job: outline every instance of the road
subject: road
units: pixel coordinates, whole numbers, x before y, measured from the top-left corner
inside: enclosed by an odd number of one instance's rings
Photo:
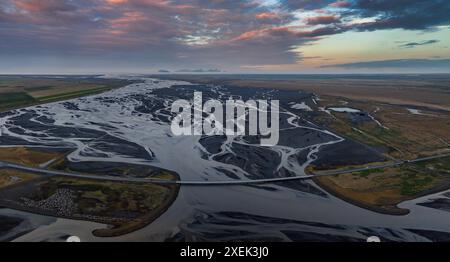
[[[69,172],[60,171],[29,167],[22,165],[1,161],[0,162],[0,168],[8,168],[28,172],[52,176],[61,176],[75,178],[79,178],[106,181],[128,182],[133,183],[147,183],[173,185],[199,186],[212,185],[237,185],[260,184],[265,184],[269,183],[311,179],[315,177],[332,176],[342,174],[352,173],[370,170],[401,166],[405,164],[414,163],[449,157],[450,157],[450,153],[427,157],[419,158],[412,160],[401,161],[380,165],[360,168],[323,172],[318,174],[281,178],[275,178],[254,180],[222,181],[181,181],[183,180],[174,181],[151,178],[114,177],[110,176],[105,176],[86,174],[80,174]]]
[[[6,162],[0,161],[0,168],[8,168],[27,172],[36,173],[44,175],[55,176],[61,176],[75,178],[91,179],[95,180],[112,181],[122,182],[141,183],[166,184],[185,185],[239,185],[252,184],[271,183],[276,182],[297,180],[314,178],[315,177],[311,175],[306,176],[302,176],[281,178],[263,179],[257,180],[249,180],[241,181],[243,180],[233,181],[180,181],[182,180],[174,181],[151,178],[143,178],[121,177],[104,176],[87,174],[82,174],[38,168],[29,167],[17,164]]]

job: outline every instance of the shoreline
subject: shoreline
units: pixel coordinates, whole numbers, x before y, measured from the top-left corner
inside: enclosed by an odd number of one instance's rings
[[[388,215],[398,216],[402,216],[406,215],[410,213],[410,210],[397,207],[398,204],[392,207],[392,209],[388,209],[360,202],[357,201],[338,192],[333,189],[329,186],[321,182],[320,182],[318,178],[312,178],[313,182],[328,193],[335,197],[355,206],[372,211],[378,213]],[[403,202],[402,200],[399,204]]]
[[[375,212],[382,214],[398,216],[408,215],[411,211],[408,209],[400,208],[399,205],[407,201],[412,201],[417,199],[423,197],[430,195],[437,194],[441,192],[444,192],[450,189],[450,182],[445,183],[433,188],[426,190],[415,196],[409,199],[406,199],[399,202],[394,206],[392,206],[392,209],[387,209],[382,207],[359,202],[356,200],[346,196],[338,192],[329,186],[321,182],[320,183],[319,177],[311,179],[318,186],[323,189],[330,194],[346,202],[359,207]]]
[[[116,218],[102,217],[77,214],[70,215],[58,214],[54,211],[31,206],[27,206],[19,203],[17,201],[0,199],[0,208],[5,208],[24,212],[32,214],[56,218],[90,222],[101,224],[107,226],[106,228],[100,228],[90,232],[96,237],[102,238],[111,237],[116,237],[128,234],[134,232],[147,226],[153,222],[162,215],[170,208],[177,198],[180,190],[180,186],[172,185],[157,185],[168,189],[166,190],[170,190],[167,199],[163,202],[154,210],[142,216],[133,219],[121,218],[120,217]],[[2,189],[0,191],[7,190],[13,190],[24,185],[24,183],[18,183]],[[47,177],[42,177],[35,180],[25,182],[25,184],[30,183],[35,183],[41,180],[43,181],[47,179]],[[179,176],[180,175],[174,173],[178,180]]]

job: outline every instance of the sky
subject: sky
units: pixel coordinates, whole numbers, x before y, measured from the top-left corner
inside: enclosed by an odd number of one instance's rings
[[[314,73],[450,73],[450,1],[446,0],[0,0],[0,74],[82,74],[115,73]]]

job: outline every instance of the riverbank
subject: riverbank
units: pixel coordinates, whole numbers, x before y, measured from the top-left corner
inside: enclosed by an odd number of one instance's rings
[[[316,184],[331,194],[351,204],[379,213],[391,215],[406,215],[410,211],[397,207],[400,203],[447,190],[450,188],[450,180],[447,175],[443,173],[445,170],[439,168],[439,164],[448,163],[449,157],[440,159],[407,164],[401,166],[367,170],[354,173],[348,173],[331,176],[325,176],[315,177],[313,180]],[[424,166],[429,166],[430,172],[425,171]]]
[[[320,188],[324,189],[328,193],[346,202],[359,207],[365,209],[382,214],[400,216],[407,215],[410,211],[406,209],[399,208],[395,205],[382,206],[378,206],[373,204],[369,204],[365,203],[358,199],[349,196],[343,193],[336,189],[334,185],[328,182],[323,177],[313,178],[314,183],[316,183]]]
[[[102,228],[98,228],[92,232],[95,237],[114,237],[124,235],[140,229],[153,222],[167,210],[177,198],[180,186],[172,185],[160,185],[150,184],[140,185],[131,183],[95,181],[88,179],[77,179],[61,177],[41,177],[34,180],[14,185],[0,190],[0,206],[16,210],[52,217],[94,222],[109,226]],[[172,173],[172,179],[178,179],[178,175]]]

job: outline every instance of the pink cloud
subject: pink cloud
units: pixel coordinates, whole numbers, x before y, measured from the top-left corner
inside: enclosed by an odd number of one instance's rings
[[[338,16],[332,15],[327,15],[325,16],[321,16],[313,17],[309,18],[306,20],[307,24],[312,25],[329,24],[338,23],[340,22],[340,18]]]
[[[280,27],[275,27],[259,29],[245,32],[236,37],[230,40],[232,41],[229,42],[236,42],[247,41],[256,39],[261,38],[266,38],[270,37],[281,38],[288,36],[295,36],[299,33],[292,28],[293,27],[282,26]]]
[[[40,44],[43,50],[61,50],[68,52],[103,54],[114,54],[118,52],[133,52],[160,57],[186,57],[190,59],[207,57],[215,61],[226,59],[229,63],[244,60],[251,65],[262,60],[273,62],[295,61],[296,57],[287,52],[291,47],[313,39],[317,34],[326,35],[328,29],[311,32],[301,32],[302,29],[286,25],[295,18],[288,10],[273,10],[264,6],[258,6],[256,1],[248,1],[202,0],[68,0],[3,0],[9,2],[15,8],[7,17],[8,23],[19,25],[21,31],[13,30],[18,42],[27,44],[32,42]],[[226,58],[218,57],[225,53],[230,54]],[[0,11],[0,20],[5,19]],[[10,17],[15,17],[13,22]]]
[[[107,4],[113,5],[117,5],[124,4],[128,2],[128,0],[105,0]]]
[[[45,12],[66,11],[70,11],[74,10],[74,7],[70,5],[63,1],[55,0],[12,0],[13,4],[19,9],[28,12],[32,13]]]
[[[333,3],[332,3],[329,5],[330,7],[341,8],[349,7],[350,5],[350,3],[348,1],[344,0],[339,0],[341,1],[337,1]]]
[[[275,19],[280,17],[277,13],[269,12],[264,12],[256,14],[256,18],[261,19]]]

